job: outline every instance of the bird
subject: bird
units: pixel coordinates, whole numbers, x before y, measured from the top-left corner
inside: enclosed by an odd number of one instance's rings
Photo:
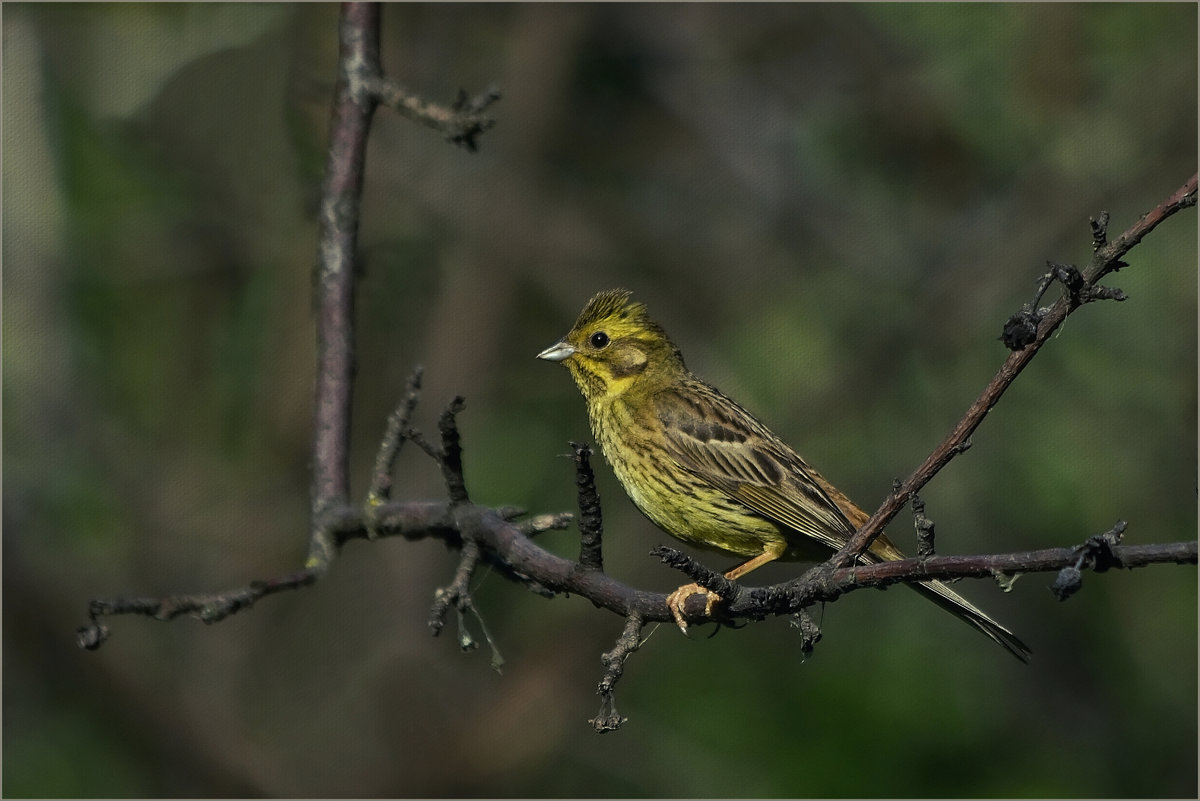
[[[741,557],[745,560],[723,574],[733,581],[774,560],[820,561],[843,546],[870,517],[749,411],[688,370],[678,347],[625,288],[597,293],[586,303],[568,334],[536,357],[565,365],[585,401],[592,432],[619,483],[639,510],[662,531],[693,546]],[[939,580],[925,580],[907,585],[990,638],[1024,663],[1029,661],[1030,649],[1016,635]],[[720,598],[694,583],[683,585],[668,595],[667,604],[678,627],[687,633],[684,605],[692,594],[708,595],[705,612],[709,618]],[[883,534],[858,558],[862,564],[875,564],[906,558],[903,552]]]

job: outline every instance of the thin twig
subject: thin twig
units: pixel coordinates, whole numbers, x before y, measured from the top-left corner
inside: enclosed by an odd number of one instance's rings
[[[641,632],[644,622],[640,614],[632,613],[627,616],[625,626],[613,649],[603,654],[601,660],[605,670],[596,692],[601,696],[601,706],[597,716],[588,721],[599,734],[616,730],[627,720],[618,713],[615,704],[614,689],[623,673],[625,660],[641,646]]]
[[[479,135],[494,127],[496,120],[482,112],[501,97],[499,89],[493,86],[473,98],[469,98],[464,90],[460,92],[454,104],[446,106],[429,102],[418,96],[407,91],[395,82],[379,76],[372,76],[367,83],[368,90],[381,102],[404,116],[441,132],[447,141],[475,152],[478,147],[477,140]]]
[[[410,421],[419,400],[423,367],[417,366],[407,381],[405,396],[388,416],[384,434],[378,450],[367,498],[368,506],[376,506],[390,500],[394,467],[402,446],[406,440]]]
[[[186,614],[209,624],[218,622],[233,614],[251,607],[263,597],[286,590],[297,589],[315,582],[318,576],[316,571],[308,569],[258,581],[225,592],[149,597],[98,599],[89,602],[89,624],[77,628],[77,642],[83,649],[94,650],[104,643],[109,635],[109,628],[99,622],[101,617],[128,614],[144,615],[165,622]]]

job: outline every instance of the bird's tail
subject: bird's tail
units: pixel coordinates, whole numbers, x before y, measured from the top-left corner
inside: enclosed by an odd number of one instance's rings
[[[936,604],[978,630],[997,643],[1022,662],[1029,663],[1031,651],[1014,633],[997,622],[939,580],[909,584],[916,591]]]
[[[1024,663],[1030,662],[1031,650],[1014,633],[997,622],[941,581],[931,580],[909,584],[914,590],[987,636]],[[871,545],[867,552],[859,558],[866,562],[875,563],[904,559],[905,555],[887,538],[886,534],[881,534]],[[821,478],[821,486],[828,491],[856,530],[865,524],[869,515]]]

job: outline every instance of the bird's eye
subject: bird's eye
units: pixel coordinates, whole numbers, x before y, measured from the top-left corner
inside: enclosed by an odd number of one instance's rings
[[[608,345],[610,341],[609,337],[604,331],[599,331],[592,334],[589,340],[593,348],[602,349]]]

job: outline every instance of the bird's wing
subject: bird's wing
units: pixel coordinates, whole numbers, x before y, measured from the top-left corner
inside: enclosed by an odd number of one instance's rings
[[[705,383],[684,395],[673,389],[655,394],[655,409],[670,455],[683,467],[752,510],[834,550],[840,549],[856,529],[822,487],[816,473],[797,454],[744,409]]]

